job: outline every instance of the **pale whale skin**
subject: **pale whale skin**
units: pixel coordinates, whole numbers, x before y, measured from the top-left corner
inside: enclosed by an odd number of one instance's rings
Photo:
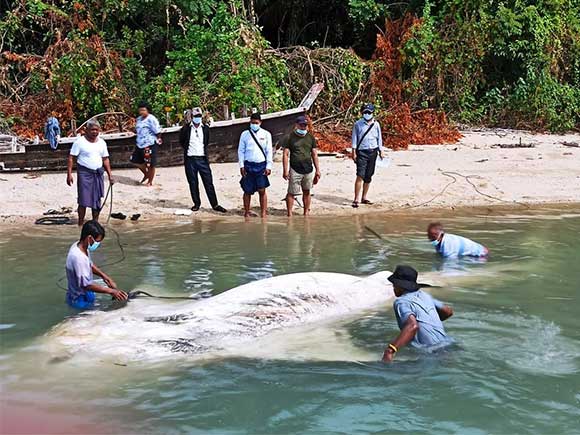
[[[50,350],[53,354],[104,359],[108,358],[125,361],[154,360],[179,357],[200,358],[244,354],[243,349],[249,348],[262,337],[303,326],[321,324],[367,311],[387,307],[394,296],[391,284],[387,280],[389,272],[382,272],[366,277],[335,273],[313,272],[283,275],[249,283],[235,288],[208,299],[189,302],[171,302],[146,298],[133,300],[124,308],[113,311],[94,311],[68,319],[53,328],[47,335]],[[275,339],[284,341],[283,334]]]

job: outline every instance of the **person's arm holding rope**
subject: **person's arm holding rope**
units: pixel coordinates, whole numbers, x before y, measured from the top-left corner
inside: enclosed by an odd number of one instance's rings
[[[88,290],[97,293],[109,294],[116,300],[124,301],[128,300],[128,294],[123,291],[116,289],[99,285],[94,283],[92,283],[85,287]]]
[[[103,157],[103,165],[107,173],[109,180],[109,182],[112,186],[115,182],[115,181],[112,175],[110,161],[109,157]]]
[[[108,287],[101,286],[92,282],[87,288],[88,289],[94,292],[108,294],[110,294],[114,299],[124,301],[128,300],[128,294],[125,292],[117,288],[117,284],[105,273],[101,270],[94,264],[91,264],[92,271],[94,275],[101,277],[104,281]]]
[[[116,282],[105,273],[101,270],[94,264],[92,264],[92,273],[102,278],[103,280],[107,285],[109,287],[113,289],[118,289]]]

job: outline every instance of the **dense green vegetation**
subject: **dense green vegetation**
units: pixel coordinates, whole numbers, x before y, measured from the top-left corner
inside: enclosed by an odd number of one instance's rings
[[[472,124],[563,130],[580,127],[580,0],[442,0],[405,2],[386,0],[196,0],[11,0],[0,0],[0,115],[10,124],[36,128],[50,111],[64,118],[84,119],[98,112],[118,110],[132,112],[139,99],[149,100],[164,122],[178,122],[184,109],[199,104],[219,118],[223,104],[236,111],[266,103],[270,111],[286,108],[295,104],[314,79],[329,81],[319,115],[346,109],[348,102],[379,98],[366,86],[371,69],[384,67],[385,59],[373,59],[377,33],[385,29],[384,21],[416,16],[396,47],[401,56],[397,74],[411,109],[433,108],[444,110],[452,120]],[[343,49],[352,47],[360,58]],[[304,45],[308,50],[284,48]]]

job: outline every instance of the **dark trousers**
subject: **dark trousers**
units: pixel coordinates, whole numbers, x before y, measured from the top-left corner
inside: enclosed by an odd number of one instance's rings
[[[198,174],[200,175],[209,201],[213,209],[218,205],[218,201],[213,183],[212,173],[208,161],[206,157],[189,156],[185,156],[185,169],[187,180],[189,184],[191,195],[194,205],[199,206],[201,203],[199,188]]]

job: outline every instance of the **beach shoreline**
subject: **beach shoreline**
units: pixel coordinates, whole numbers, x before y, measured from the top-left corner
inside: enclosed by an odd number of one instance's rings
[[[406,213],[431,210],[452,210],[456,208],[503,207],[529,208],[544,205],[580,203],[580,148],[569,144],[580,144],[580,134],[537,134],[521,131],[494,129],[462,131],[464,136],[458,143],[443,145],[414,145],[405,151],[392,151],[387,153],[391,163],[388,168],[377,168],[368,197],[376,204],[351,208],[356,165],[350,159],[329,156],[320,158],[322,180],[313,190],[312,216],[344,216],[373,213]],[[128,215],[141,214],[140,222],[160,222],[221,219],[243,220],[239,170],[237,163],[212,164],[214,181],[219,201],[229,212],[225,215],[212,211],[201,187],[202,209],[189,215],[175,215],[187,212],[192,205],[183,167],[158,168],[154,187],[139,186],[140,172],[136,169],[114,170],[113,212]],[[24,226],[31,225],[49,209],[76,208],[76,186],[66,186],[66,173],[39,173],[0,173],[0,227]],[[287,184],[282,178],[282,162],[275,162],[268,191],[270,216],[284,217]],[[106,220],[110,209],[107,202],[102,213],[102,221]],[[303,213],[298,204],[295,208],[295,218]],[[252,200],[255,212],[258,205],[257,197]],[[531,147],[520,147],[520,142]],[[75,211],[70,216],[76,221]]]

